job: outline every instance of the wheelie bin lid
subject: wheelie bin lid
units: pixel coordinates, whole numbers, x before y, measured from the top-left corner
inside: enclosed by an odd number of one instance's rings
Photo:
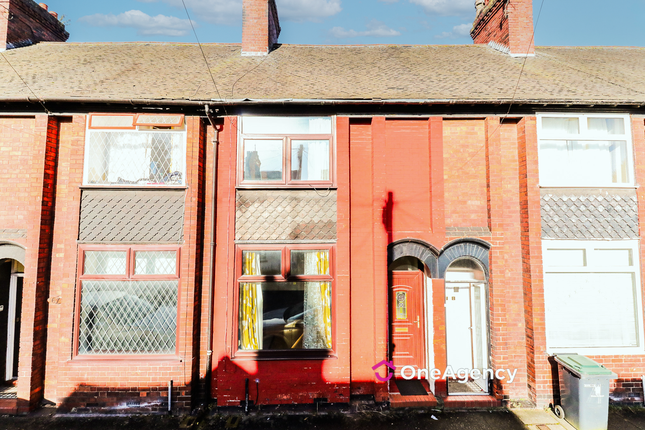
[[[585,356],[574,354],[557,354],[554,358],[559,363],[580,378],[591,377],[605,376],[611,379],[617,378],[616,374],[598,363]]]

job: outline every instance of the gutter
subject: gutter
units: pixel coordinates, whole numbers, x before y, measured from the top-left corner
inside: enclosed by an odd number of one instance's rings
[[[469,105],[502,105],[510,103],[516,104],[555,105],[594,105],[601,106],[634,105],[640,107],[645,106],[645,99],[637,100],[570,100],[565,99],[559,100],[537,99],[247,99],[226,99],[226,101],[216,99],[202,100],[154,99],[122,99],[82,98],[70,97],[46,99],[39,99],[30,97],[0,99],[0,103],[69,103],[102,104],[122,104],[136,106],[162,105],[200,107],[210,105],[218,106],[271,105],[317,105],[324,106],[367,105],[385,105],[408,104],[428,105],[441,104],[456,105],[460,104]]]

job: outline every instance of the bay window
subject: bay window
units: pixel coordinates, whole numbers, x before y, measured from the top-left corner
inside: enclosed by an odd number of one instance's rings
[[[326,245],[301,245],[297,246],[259,245],[245,245],[238,248],[238,284],[239,296],[238,347],[240,351],[254,351],[281,350],[286,354],[295,350],[331,350],[333,345],[332,328],[333,247]]]
[[[608,241],[565,241],[543,240],[545,310],[546,314],[547,346],[548,352],[574,352],[585,354],[616,353],[642,353],[643,349],[641,290],[639,264],[638,240]]]
[[[543,114],[538,116],[539,159],[540,179],[540,186],[578,186],[597,187],[634,185],[631,135],[629,127],[629,117],[625,115],[585,115]]]
[[[333,165],[334,157],[333,122],[331,117],[248,117],[241,117],[240,154],[238,173],[238,185],[245,187],[277,187],[281,186],[304,187],[315,185],[328,187],[334,185],[334,170]]]
[[[175,353],[177,330],[177,309],[179,274],[179,248],[175,246],[143,246],[95,245],[81,247],[79,262],[79,283],[76,312],[78,333],[75,339],[75,349],[78,355],[153,354],[171,355]]]
[[[83,185],[153,186],[184,185],[186,136],[183,115],[125,114],[93,114],[89,117],[86,143],[84,177]]]

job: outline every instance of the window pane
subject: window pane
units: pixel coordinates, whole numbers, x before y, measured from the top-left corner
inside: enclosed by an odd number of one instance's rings
[[[243,117],[243,132],[246,134],[331,134],[332,128],[332,123],[331,118],[325,117]]]
[[[85,251],[84,266],[84,274],[89,275],[126,275],[127,251]]]
[[[176,251],[135,251],[135,274],[152,275],[173,274],[173,275],[177,273],[176,263],[177,261]]]
[[[563,267],[565,266],[582,267],[586,266],[586,251],[583,249],[548,249],[544,256],[544,266],[551,267]]]
[[[579,134],[579,122],[578,118],[547,117],[542,117],[542,131],[543,131],[549,134],[567,135],[574,134]]]
[[[291,160],[292,180],[305,180],[309,181],[324,180],[329,180],[329,140],[324,140],[314,141],[292,140]]]
[[[283,156],[283,140],[246,140],[244,143],[244,180],[282,181],[282,177]]]
[[[623,184],[629,182],[629,174],[627,152],[627,145],[625,141],[542,141],[540,145],[540,157],[539,162],[541,182],[562,185],[573,184],[586,185]]]
[[[329,250],[293,250],[291,253],[291,275],[329,275]]]
[[[282,350],[305,349],[328,349],[332,348],[331,282],[291,282],[289,283],[244,283],[240,285],[239,347],[243,350]]]
[[[79,333],[79,354],[170,354],[175,353],[178,281],[84,281],[82,285]]]
[[[633,265],[632,253],[632,249],[594,249],[595,258],[598,260],[598,264],[602,264],[603,267],[629,267]]]
[[[91,131],[89,135],[88,156],[88,162],[86,168],[87,184],[160,184],[179,185],[183,184],[184,157],[184,133],[131,131],[109,132]]]
[[[601,134],[625,134],[625,127],[623,118],[588,118],[588,127],[589,131],[594,133]]]
[[[546,273],[544,279],[548,346],[552,348],[596,347],[631,347],[638,346],[638,339],[635,280],[633,273],[568,273],[564,274]]]
[[[486,280],[485,274],[482,268],[474,261],[467,258],[463,258],[452,263],[447,270],[445,276],[445,281],[461,281],[465,282],[482,281]]]
[[[264,276],[272,276],[281,275],[281,251],[243,251],[243,266],[242,275],[255,276],[261,275]]]

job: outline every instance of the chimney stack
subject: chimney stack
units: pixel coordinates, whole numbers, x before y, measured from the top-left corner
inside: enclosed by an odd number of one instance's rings
[[[243,0],[243,19],[242,52],[242,56],[260,56],[267,55],[272,49],[277,42],[281,30],[280,28],[276,4],[274,0]]]
[[[511,57],[535,56],[533,38],[532,0],[476,0],[477,16],[470,34],[475,44],[486,44],[491,41],[509,48]]]
[[[49,12],[47,5],[43,3],[39,4],[32,0],[0,0],[0,51],[31,45],[43,41],[52,41],[65,42],[69,37],[69,33],[65,30],[65,26],[58,20],[56,12]]]

